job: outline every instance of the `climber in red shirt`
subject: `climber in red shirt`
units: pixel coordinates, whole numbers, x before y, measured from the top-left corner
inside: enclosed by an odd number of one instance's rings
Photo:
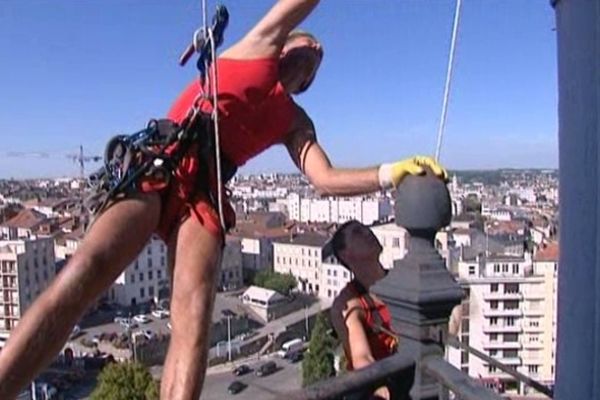
[[[212,167],[192,147],[177,163],[167,186],[142,177],[136,190],[112,202],[95,221],[78,250],[53,282],[28,309],[0,353],[0,399],[11,399],[46,365],[50,363],[66,342],[73,327],[93,301],[105,292],[145,245],[152,234],[157,232],[169,246],[169,267],[172,279],[171,317],[172,335],[161,384],[161,398],[170,400],[195,399],[199,397],[205,374],[209,331],[224,235],[214,201],[216,186],[213,179],[208,189],[198,187],[197,174]],[[321,44],[310,34],[294,30],[317,5],[319,0],[279,0],[243,38],[221,54],[217,62],[219,86],[218,99],[221,151],[225,161],[236,168],[276,143],[286,146],[293,161],[320,193],[331,195],[358,195],[394,187],[408,174],[421,174],[426,167],[445,180],[446,172],[429,157],[414,157],[403,161],[362,169],[342,169],[333,167],[317,140],[314,126],[306,113],[291,97],[308,89],[314,79],[323,55]],[[194,104],[204,111],[211,111],[210,103],[195,103],[200,87],[195,81],[185,89],[167,115],[173,122],[181,122]],[[235,216],[226,198],[221,202],[227,228],[233,225]]]

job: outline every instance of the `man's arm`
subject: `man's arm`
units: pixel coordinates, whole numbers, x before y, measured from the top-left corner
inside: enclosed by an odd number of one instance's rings
[[[332,315],[332,323],[344,347],[351,358],[352,366],[357,369],[371,365],[375,360],[371,352],[366,333],[364,329],[362,318],[362,311],[358,299],[351,299],[347,301],[340,299],[334,303],[331,311]]]
[[[284,142],[292,159],[296,165],[322,195],[350,196],[370,193],[397,185],[408,174],[418,175],[424,173],[423,167],[428,167],[442,179],[447,179],[447,174],[445,170],[431,159],[427,157],[416,157],[391,164],[384,164],[380,166],[360,169],[338,168],[333,167],[328,157],[317,141],[314,125],[306,113],[301,107],[297,106],[297,114],[290,133]]]
[[[289,33],[294,29],[306,18],[319,2],[319,0],[279,0],[259,22],[256,26],[249,31],[242,39],[227,50],[221,56],[231,58],[254,58],[278,56],[287,39]]]

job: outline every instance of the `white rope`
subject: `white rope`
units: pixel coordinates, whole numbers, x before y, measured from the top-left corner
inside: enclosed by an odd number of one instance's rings
[[[437,139],[437,144],[435,154],[436,161],[439,161],[446,121],[451,81],[452,80],[453,64],[456,47],[456,42],[460,19],[461,4],[462,0],[456,0],[456,4],[450,51],[448,62],[443,101],[442,110],[439,125]]]
[[[211,87],[212,92],[213,108],[214,135],[215,139],[215,152],[217,179],[217,203],[220,222],[224,234],[226,231],[226,226],[223,211],[223,202],[222,193],[223,189],[222,185],[221,162],[220,141],[218,111],[218,75],[216,48],[212,29],[207,28],[211,49],[211,67],[212,71],[211,78],[212,82]]]

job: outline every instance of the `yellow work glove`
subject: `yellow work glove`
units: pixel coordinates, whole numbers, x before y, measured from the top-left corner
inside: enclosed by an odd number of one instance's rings
[[[423,175],[425,172],[425,168],[429,168],[437,177],[445,181],[448,181],[448,175],[446,170],[437,162],[433,158],[425,156],[415,156],[398,162],[380,165],[378,172],[380,187],[384,189],[391,188],[396,188],[407,175]]]

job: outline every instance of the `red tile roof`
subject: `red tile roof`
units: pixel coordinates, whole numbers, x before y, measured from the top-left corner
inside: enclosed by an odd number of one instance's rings
[[[540,248],[534,258],[535,261],[558,261],[559,257],[559,244],[556,242],[552,242],[548,244],[543,248]]]
[[[32,209],[24,209],[15,216],[4,223],[3,226],[14,228],[30,229],[34,229],[47,220],[46,215]]]

